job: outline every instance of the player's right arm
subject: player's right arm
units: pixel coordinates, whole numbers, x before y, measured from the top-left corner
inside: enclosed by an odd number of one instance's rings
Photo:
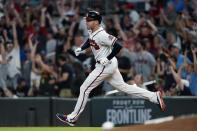
[[[78,47],[75,51],[75,55],[78,56],[82,51],[83,50],[84,50],[90,47],[90,42],[88,38],[85,43],[79,48]]]

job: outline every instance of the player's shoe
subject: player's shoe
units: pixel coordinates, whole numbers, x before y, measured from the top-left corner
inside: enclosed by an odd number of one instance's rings
[[[162,95],[160,91],[157,91],[156,93],[158,104],[161,109],[162,112],[166,111],[165,110],[165,104],[163,100]]]
[[[70,126],[75,126],[75,122],[69,122],[67,118],[67,115],[62,114],[58,113],[57,112],[56,116],[59,120],[69,125]]]

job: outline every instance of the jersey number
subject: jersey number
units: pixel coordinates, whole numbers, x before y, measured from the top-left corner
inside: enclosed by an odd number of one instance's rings
[[[99,50],[100,48],[99,47],[94,40],[89,39],[90,41],[90,45],[94,47],[96,49],[94,50]]]

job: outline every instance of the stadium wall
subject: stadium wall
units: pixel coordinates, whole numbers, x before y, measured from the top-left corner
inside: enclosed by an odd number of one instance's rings
[[[77,126],[101,126],[104,121],[112,121],[118,126],[137,124],[143,123],[147,120],[172,115],[176,117],[177,116],[191,114],[197,114],[197,97],[194,96],[190,97],[166,97],[164,100],[166,104],[166,110],[163,114],[157,106],[157,105],[153,104],[146,100],[137,98],[133,98],[126,96],[128,97],[96,97],[89,100],[86,107],[84,111],[77,122]],[[61,126],[66,126],[60,122],[56,120],[56,116],[55,115],[57,112],[66,114],[71,112],[75,105],[77,99],[62,98],[50,97],[29,97],[25,98],[19,98],[15,99],[5,98],[0,98],[0,126]]]

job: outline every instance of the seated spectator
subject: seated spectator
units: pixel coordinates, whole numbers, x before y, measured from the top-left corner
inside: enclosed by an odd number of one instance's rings
[[[144,80],[143,82],[143,78],[142,75],[139,74],[135,76],[133,80],[130,80],[126,83],[131,84],[135,84],[140,87],[145,88],[147,87],[142,87]]]
[[[17,81],[18,87],[17,85],[16,91],[16,95],[19,97],[24,97],[28,96],[28,92],[29,88],[26,83],[25,79],[23,77],[19,77]]]

